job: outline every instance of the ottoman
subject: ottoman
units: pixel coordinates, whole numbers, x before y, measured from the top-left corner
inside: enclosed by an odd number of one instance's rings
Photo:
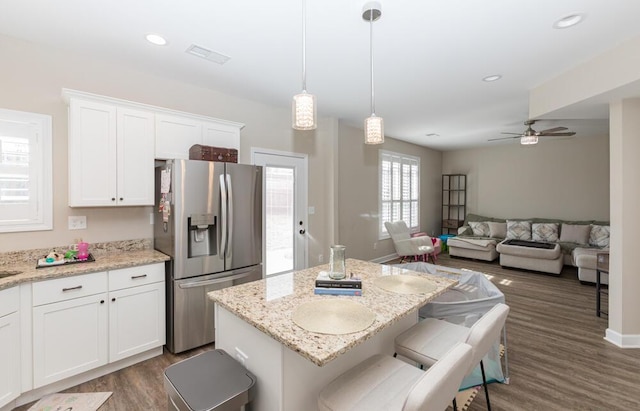
[[[500,265],[506,267],[510,267],[542,272],[558,275],[561,273],[563,266],[563,256],[559,244],[537,243],[530,241],[519,241],[514,244],[509,240],[505,240],[497,245],[496,249],[500,254]],[[542,248],[543,244],[548,248]]]

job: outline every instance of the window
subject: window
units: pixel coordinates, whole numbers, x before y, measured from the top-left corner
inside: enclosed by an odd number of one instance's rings
[[[420,227],[419,212],[420,158],[384,150],[379,150],[379,239],[390,237],[383,223],[389,221],[403,220],[412,232],[418,232]]]
[[[52,230],[52,159],[51,143],[52,137],[51,116],[0,109],[0,232]]]

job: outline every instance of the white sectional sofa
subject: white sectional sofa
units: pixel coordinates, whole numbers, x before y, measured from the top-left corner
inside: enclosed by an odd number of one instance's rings
[[[448,238],[447,244],[451,256],[493,261],[499,257],[501,266],[537,271],[559,275],[564,265],[578,266],[578,277],[581,282],[595,283],[596,254],[600,252],[608,252],[609,238],[609,223],[605,221],[569,221],[554,219],[531,218],[527,219],[502,219],[469,214],[463,226],[459,229],[457,237]],[[558,246],[547,250],[525,247],[505,245],[504,239],[518,239],[530,241],[557,244]],[[602,282],[606,284],[608,280],[605,275]]]

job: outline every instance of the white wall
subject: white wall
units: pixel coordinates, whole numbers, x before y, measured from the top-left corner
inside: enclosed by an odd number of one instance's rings
[[[443,152],[443,173],[456,173],[467,174],[468,213],[503,218],[524,218],[533,217],[575,220],[609,220],[609,137],[583,138],[578,136],[566,139],[541,138],[538,145],[525,147],[516,141],[487,148]]]
[[[421,173],[420,197],[421,201],[420,214],[421,230],[431,234],[439,234],[441,221],[440,216],[442,153],[434,150],[386,137],[383,145],[365,145],[363,130],[347,126],[341,123],[339,127],[339,161],[338,208],[339,242],[347,247],[346,251],[347,257],[370,260],[396,253],[390,238],[378,242],[378,151],[382,149],[420,157]]]
[[[53,116],[53,182],[54,190],[53,231],[0,234],[0,252],[47,247],[69,244],[80,236],[89,243],[153,237],[152,226],[148,223],[152,207],[105,208],[68,208],[67,203],[68,184],[67,171],[67,108],[61,97],[61,88],[67,88],[234,121],[247,124],[241,134],[240,163],[250,163],[250,146],[309,154],[309,174],[309,205],[316,206],[316,213],[309,218],[307,231],[313,239],[310,243],[311,253],[316,254],[328,248],[331,232],[327,207],[333,177],[332,170],[321,166],[331,160],[333,146],[326,143],[336,141],[337,119],[320,118],[318,130],[310,133],[294,132],[290,125],[290,108],[269,106],[176,81],[84,58],[75,54],[43,48],[26,42],[0,36],[0,53],[2,60],[0,67],[0,108],[47,114]],[[87,215],[88,230],[68,231],[66,218],[70,215]]]

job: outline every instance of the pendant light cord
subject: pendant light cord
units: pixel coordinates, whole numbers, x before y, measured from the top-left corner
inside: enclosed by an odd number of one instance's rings
[[[302,40],[303,44],[302,55],[302,89],[306,94],[306,0],[303,0],[302,9],[303,20],[302,23]]]
[[[369,14],[370,28],[370,67],[371,89],[371,109],[372,115],[375,115],[375,109],[374,88],[374,75],[373,66],[374,62],[373,55],[373,25],[374,17],[373,15],[374,11],[372,7]]]

